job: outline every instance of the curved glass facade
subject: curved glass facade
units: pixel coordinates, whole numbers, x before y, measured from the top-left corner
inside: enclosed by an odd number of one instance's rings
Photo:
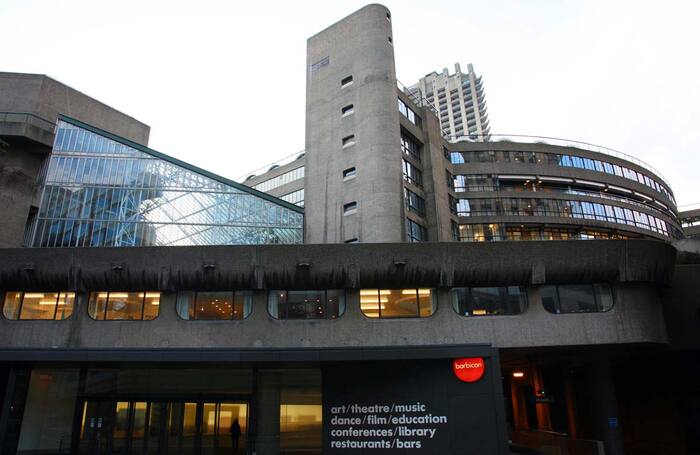
[[[652,177],[615,163],[568,154],[524,151],[454,151],[450,152],[450,160],[452,164],[501,162],[532,164],[536,165],[570,167],[604,173],[633,180],[665,195],[675,204],[674,196],[670,189]]]
[[[666,221],[649,214],[627,208],[606,204],[574,200],[549,199],[537,198],[472,198],[456,200],[456,204],[453,208],[457,215],[462,217],[477,216],[506,216],[529,217],[553,217],[596,220],[636,227],[654,232],[665,236],[682,237],[682,233]]]
[[[117,139],[107,133],[101,134],[92,128],[60,120],[57,126],[55,143],[44,180],[44,187],[39,209],[29,240],[31,247],[99,247],[303,243],[303,214],[272,198],[257,194],[243,186],[197,169],[161,154]]]

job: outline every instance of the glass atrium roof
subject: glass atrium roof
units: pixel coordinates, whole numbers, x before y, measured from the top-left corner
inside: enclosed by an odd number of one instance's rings
[[[43,188],[38,212],[29,222],[26,240],[27,247],[104,247],[260,244],[290,244],[303,242],[303,209],[278,199],[72,119],[61,116],[58,121],[54,146],[43,177]]]

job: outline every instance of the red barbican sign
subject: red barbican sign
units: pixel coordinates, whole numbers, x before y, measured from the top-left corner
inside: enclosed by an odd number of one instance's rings
[[[453,362],[453,372],[461,381],[471,383],[478,381],[483,376],[485,369],[485,363],[483,358],[479,357],[467,358],[455,359]]]

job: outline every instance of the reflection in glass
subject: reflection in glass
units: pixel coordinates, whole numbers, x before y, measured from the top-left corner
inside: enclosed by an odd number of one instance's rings
[[[55,141],[44,182],[44,189],[35,223],[31,226],[33,247],[96,247],[302,243],[303,214],[284,203],[277,203],[243,186],[178,162],[157,152],[97,133],[61,120],[57,124]]]

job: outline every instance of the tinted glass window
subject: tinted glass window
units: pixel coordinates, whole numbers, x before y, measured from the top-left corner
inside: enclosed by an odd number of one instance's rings
[[[525,310],[527,302],[526,292],[524,288],[515,286],[508,287],[490,287],[456,288],[452,288],[452,302],[454,310],[461,315],[466,316],[507,315],[521,314]]]
[[[268,311],[273,318],[280,319],[333,319],[337,318],[343,314],[345,310],[345,292],[342,290],[296,290],[292,291],[278,290],[269,291],[268,302]]]
[[[614,298],[611,286],[606,284],[579,284],[573,285],[543,286],[540,290],[543,306],[548,312],[557,314],[564,313],[576,313],[605,312],[610,310],[614,304]]]
[[[252,305],[252,292],[248,291],[218,291],[214,292],[206,291],[202,292],[189,291],[178,293],[177,311],[181,318],[188,320],[238,320],[246,318],[250,313]]]

